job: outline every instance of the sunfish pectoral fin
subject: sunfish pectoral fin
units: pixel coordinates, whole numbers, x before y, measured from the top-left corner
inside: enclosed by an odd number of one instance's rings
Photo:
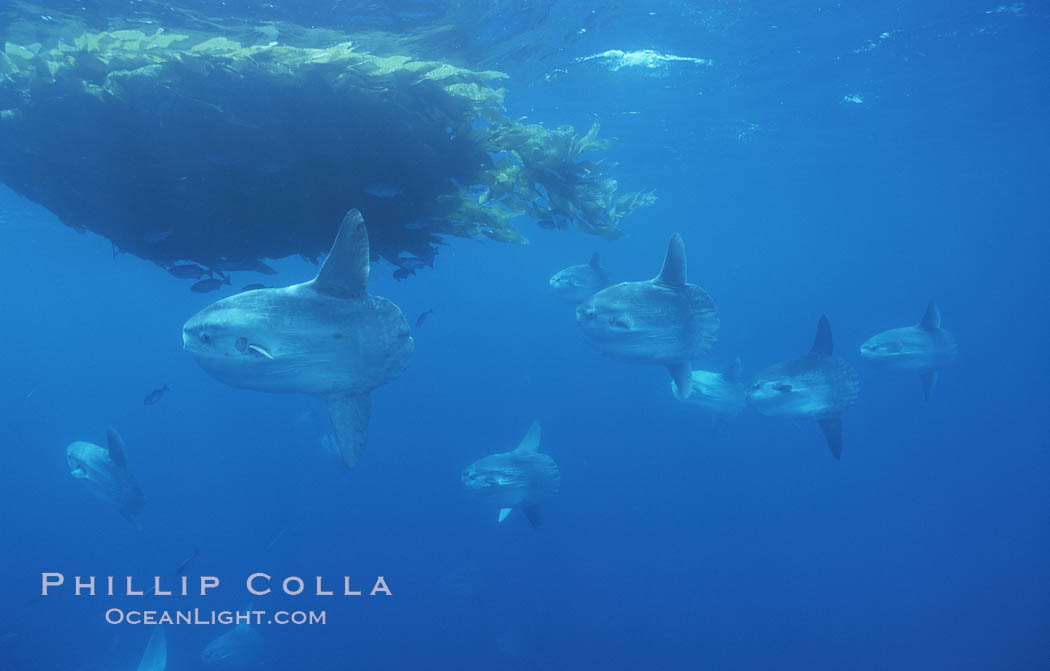
[[[811,350],[811,354],[830,356],[833,352],[833,344],[830,324],[826,316],[822,315],[819,320],[816,335]]]
[[[345,215],[330,252],[313,283],[313,287],[319,292],[335,296],[350,297],[364,294],[370,268],[369,240],[363,218],[358,210],[352,209]]]
[[[686,361],[667,365],[667,367],[674,382],[677,388],[679,396],[683,400],[688,398],[691,392],[692,382],[692,372],[690,362]]]
[[[538,505],[534,505],[522,509],[522,511],[532,527],[537,530],[540,528],[541,524],[540,509]]]
[[[127,467],[126,457],[123,440],[117,431],[112,428],[107,428],[107,445],[110,458],[115,464],[123,468]]]
[[[499,510],[498,523],[502,523],[507,517],[511,513],[512,509],[510,508],[503,508]]]
[[[357,464],[364,449],[369,421],[371,404],[370,395],[366,393],[359,395],[340,395],[329,397],[327,401],[329,413],[343,460],[346,466],[351,469]]]
[[[515,451],[524,453],[531,452],[537,452],[540,446],[541,434],[541,427],[538,421],[534,421],[531,425],[526,435],[521,441]]]
[[[264,348],[260,346],[253,344],[249,344],[246,348],[263,357],[272,360],[276,358],[271,354]]]
[[[680,234],[676,233],[671,237],[664,263],[660,273],[654,280],[658,283],[666,286],[678,288],[685,287],[687,275],[686,255],[684,242]]]
[[[818,423],[827,441],[831,451],[835,459],[840,459],[842,451],[842,435],[841,418],[837,416],[818,420]]]
[[[934,301],[930,301],[919,325],[921,328],[929,330],[935,330],[940,328],[941,322],[941,317],[939,309]]]
[[[938,377],[938,372],[934,370],[920,373],[920,378],[923,388],[924,400],[929,400],[937,383]]]

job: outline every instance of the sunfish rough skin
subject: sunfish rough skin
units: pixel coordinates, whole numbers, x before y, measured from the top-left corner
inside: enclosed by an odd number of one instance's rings
[[[956,342],[952,334],[942,329],[940,310],[931,300],[920,323],[916,325],[887,330],[868,339],[860,348],[862,357],[895,370],[917,372],[922,382],[924,397],[928,401],[936,384],[939,370],[953,362],[957,352]]]
[[[493,454],[481,459],[464,469],[461,479],[467,489],[500,509],[498,521],[503,521],[513,508],[522,511],[535,529],[540,525],[539,504],[555,495],[560,487],[560,473],[556,464],[550,456],[539,452],[541,429],[538,422],[533,422],[528,432],[514,451]]]
[[[123,441],[120,436],[113,428],[107,430],[107,448],[92,443],[81,441],[74,442],[67,447],[66,454],[67,465],[72,476],[82,481],[93,495],[113,506],[130,522],[137,528],[142,529],[137,517],[141,512],[145,502],[143,492],[128,468]]]
[[[409,326],[400,309],[387,299],[368,294],[365,289],[369,273],[369,244],[364,222],[358,210],[351,210],[344,218],[331,251],[314,280],[282,288],[267,288],[237,294],[213,303],[189,319],[183,327],[184,347],[208,374],[232,386],[275,393],[294,392],[316,396],[326,401],[345,465],[354,468],[365,446],[370,409],[370,391],[398,377],[408,366],[414,347]]]
[[[805,356],[768,367],[754,378],[748,399],[762,414],[816,420],[822,429],[834,457],[840,459],[842,450],[841,413],[859,398],[859,378],[850,364],[832,353],[832,340],[830,326],[826,317],[822,316],[819,321],[816,336],[811,351]]]
[[[553,275],[549,281],[549,285],[555,296],[577,305],[591,296],[610,285],[607,271],[601,266],[599,254],[595,252],[592,256],[589,263],[567,267]]]
[[[678,401],[699,406],[716,415],[731,416],[739,414],[747,405],[748,390],[740,375],[741,359],[737,359],[723,373],[700,370],[692,370],[691,392],[686,398],[680,394],[676,383],[672,379],[671,384],[672,393]]]
[[[578,306],[576,312],[577,323],[586,340],[602,354],[628,362],[659,364],[667,366],[682,395],[688,397],[692,388],[691,361],[702,357],[716,342],[719,329],[718,311],[710,296],[700,286],[686,283],[686,258],[684,242],[678,233],[671,237],[663,267],[659,275],[652,280],[620,283],[601,290]]]

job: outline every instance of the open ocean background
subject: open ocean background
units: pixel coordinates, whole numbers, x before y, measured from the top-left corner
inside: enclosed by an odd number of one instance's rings
[[[660,200],[624,222],[629,236],[614,242],[522,224],[529,247],[453,239],[430,268],[399,284],[383,262],[374,264],[369,291],[398,303],[411,323],[428,307],[434,312],[414,333],[417,352],[403,377],[375,391],[368,448],[353,473],[321,447],[330,424],[320,401],[233,389],[205,375],[182,349],[181,324],[221,294],[197,294],[150,262],[112,254],[108,240],[68,229],[38,206],[0,188],[0,284],[3,288],[0,403],[0,669],[134,669],[149,635],[144,628],[105,625],[106,607],[142,605],[133,599],[37,597],[42,570],[78,575],[165,576],[196,547],[201,553],[188,575],[218,575],[225,585],[206,599],[154,599],[153,607],[231,609],[247,605],[242,579],[253,571],[370,583],[384,574],[394,598],[262,597],[255,608],[328,610],[326,627],[262,627],[269,669],[1046,669],[1050,663],[1050,438],[1048,429],[1050,10],[1041,2],[797,2],[503,3],[473,32],[476,42],[435,56],[469,67],[507,39],[547,45],[542,57],[504,56],[493,65],[510,73],[509,114],[585,129],[598,114],[624,189],[655,188]],[[627,365],[598,355],[578,334],[571,307],[549,295],[548,276],[598,251],[616,280],[647,279],[658,272],[671,232],[686,239],[690,279],[709,290],[721,311],[722,336],[698,368],[718,371],[740,356],[746,374],[808,351],[819,315],[829,315],[837,348],[862,374],[861,399],[844,416],[843,460],[832,460],[817,426],[746,413],[725,424],[673,400],[663,367]],[[543,448],[562,469],[562,493],[544,507],[544,528],[535,533],[520,514],[503,522],[462,489],[459,470],[484,455],[514,448],[534,418],[543,423]],[[859,343],[880,330],[917,323],[934,298],[961,352],[926,403],[916,375],[884,371],[859,360]],[[68,474],[63,451],[75,439],[104,444],[106,426],[119,429],[147,502],[140,533]],[[169,670],[199,669],[201,649],[226,627],[168,627]],[[580,58],[610,49],[654,51],[712,61],[614,70]],[[312,278],[316,268],[290,257],[273,279],[234,272],[235,287],[262,279],[280,286]],[[330,6],[316,1],[296,17],[302,24],[325,20]],[[158,405],[143,406],[142,397],[164,382],[172,389]],[[255,3],[230,3],[230,12],[273,11]],[[407,22],[418,6],[388,8]]]

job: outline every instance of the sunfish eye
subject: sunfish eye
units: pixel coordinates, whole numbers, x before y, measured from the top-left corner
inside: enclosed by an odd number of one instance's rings
[[[773,389],[782,393],[792,392],[792,386],[789,384],[783,383],[773,384]]]
[[[206,331],[201,331],[199,335],[200,341],[206,344],[211,343],[211,337]]]
[[[246,349],[247,345],[247,339],[243,337],[239,337],[235,343],[235,347],[238,351],[242,352]]]

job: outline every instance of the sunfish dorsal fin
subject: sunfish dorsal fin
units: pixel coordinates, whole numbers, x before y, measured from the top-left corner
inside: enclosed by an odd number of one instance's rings
[[[107,446],[110,458],[115,464],[123,468],[127,467],[126,457],[123,440],[117,431],[112,428],[107,428]]]
[[[354,208],[348,212],[342,222],[330,252],[313,282],[314,289],[322,293],[342,297],[358,296],[364,294],[370,268],[370,253],[368,236],[362,215]]]
[[[830,356],[833,352],[832,336],[829,322],[826,316],[822,315],[818,323],[816,334],[811,350],[811,354]]]
[[[842,435],[841,418],[837,416],[818,420],[818,423],[826,439],[832,454],[835,459],[840,459],[842,451]]]
[[[350,469],[354,468],[360,458],[365,446],[371,406],[370,394],[359,395],[338,395],[327,398],[329,414],[344,463]]]
[[[538,452],[541,438],[541,427],[538,421],[534,421],[531,425],[528,431],[515,450],[515,452],[524,453],[533,453]]]
[[[595,270],[601,270],[600,257],[599,252],[594,252],[589,262],[590,267]]]
[[[740,358],[736,358],[723,372],[722,374],[725,379],[732,381],[739,379],[741,370],[741,362]]]
[[[941,317],[939,309],[935,303],[932,300],[929,304],[919,325],[921,328],[929,330],[935,330],[940,328],[941,324]]]
[[[664,263],[660,273],[654,280],[658,283],[670,287],[685,287],[687,275],[686,256],[684,242],[680,234],[676,233],[671,237]]]

